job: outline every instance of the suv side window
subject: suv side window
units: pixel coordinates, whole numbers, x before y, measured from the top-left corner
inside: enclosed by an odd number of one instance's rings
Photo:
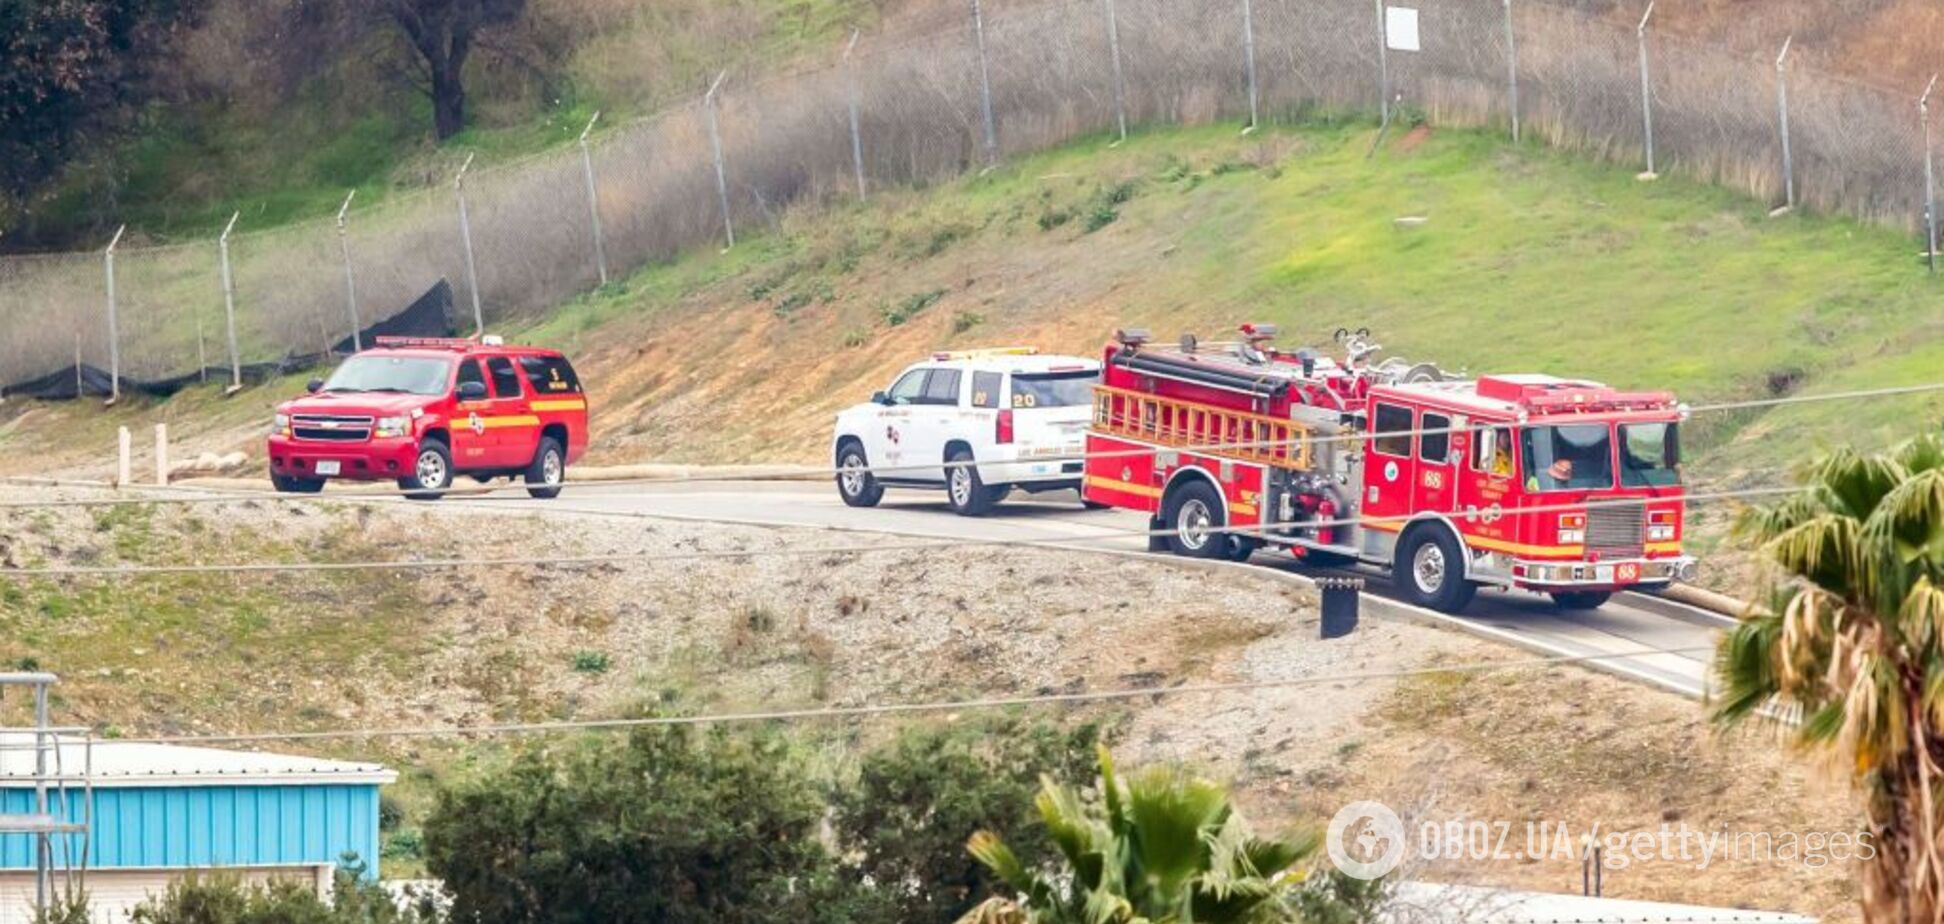
[[[1000,373],[992,372],[974,372],[972,382],[971,406],[975,408],[994,409],[999,408],[1004,379]]]
[[[886,392],[893,404],[919,404],[926,390],[926,381],[929,375],[929,369],[916,369],[906,373]]]
[[[462,386],[469,382],[475,382],[484,386],[485,382],[478,361],[473,359],[467,359],[460,364],[456,382],[456,385]]]
[[[519,357],[519,364],[526,377],[533,393],[537,395],[556,394],[580,394],[581,386],[571,365],[563,356],[528,356]]]
[[[935,369],[932,373],[926,387],[923,403],[928,405],[957,406],[959,399],[959,387],[961,380],[961,371],[956,369]]]
[[[1372,431],[1374,435],[1373,450],[1380,454],[1407,458],[1411,455],[1412,425],[1412,411],[1407,408],[1383,404],[1375,405]]]
[[[486,363],[492,379],[494,398],[517,398],[521,396],[519,376],[514,369],[511,360],[505,357],[492,357]]]

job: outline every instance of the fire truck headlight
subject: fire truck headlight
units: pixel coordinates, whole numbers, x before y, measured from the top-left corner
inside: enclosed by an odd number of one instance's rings
[[[1675,537],[1675,528],[1671,525],[1650,525],[1647,532],[1648,541],[1672,541]]]
[[[400,437],[408,434],[410,427],[410,418],[403,416],[377,418],[375,436],[382,438]]]
[[[273,433],[281,434],[289,428],[290,423],[290,419],[289,415],[281,413],[275,413],[273,416]]]
[[[1559,517],[1558,524],[1558,541],[1563,544],[1579,544],[1585,541],[1586,514],[1564,514]]]

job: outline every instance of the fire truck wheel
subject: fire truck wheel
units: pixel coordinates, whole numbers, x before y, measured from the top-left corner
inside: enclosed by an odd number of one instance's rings
[[[1590,610],[1600,607],[1611,597],[1611,593],[1603,591],[1563,591],[1550,593],[1557,607],[1566,610]]]
[[[1410,602],[1442,612],[1457,613],[1470,602],[1477,586],[1464,578],[1464,551],[1448,532],[1436,527],[1421,527],[1410,531],[1399,546],[1393,572],[1394,580]]]
[[[275,490],[280,493],[318,493],[323,489],[325,481],[321,479],[308,479],[272,474],[271,479]]]
[[[1225,557],[1229,560],[1240,563],[1245,563],[1249,561],[1254,553],[1261,545],[1258,541],[1246,537],[1231,535],[1228,538],[1228,546]]]
[[[525,473],[524,478],[529,496],[541,499],[549,499],[559,496],[564,480],[566,463],[563,449],[558,441],[552,437],[546,437],[541,440],[535,457]]]
[[[975,466],[971,464],[975,458],[968,450],[960,449],[950,454],[946,462],[955,464],[946,471],[948,505],[957,513],[964,516],[980,516],[986,514],[1010,490],[1006,485],[988,486],[984,484]]]
[[[1231,547],[1228,535],[1218,531],[1227,525],[1221,502],[1214,489],[1201,479],[1187,481],[1168,499],[1165,520],[1170,533],[1168,540],[1171,551],[1180,556],[1211,559],[1226,557]]]
[[[437,500],[443,496],[443,491],[451,486],[453,477],[451,457],[446,444],[437,439],[427,439],[421,445],[416,459],[412,476],[399,479],[398,484],[408,498],[420,500]]]
[[[852,439],[844,443],[838,455],[838,472],[836,479],[840,494],[846,505],[853,507],[872,507],[878,504],[884,492],[884,488],[871,473],[862,446]]]

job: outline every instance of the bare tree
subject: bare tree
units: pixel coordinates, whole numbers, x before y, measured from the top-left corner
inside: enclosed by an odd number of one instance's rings
[[[421,89],[432,101],[436,136],[443,141],[464,129],[466,97],[463,80],[465,63],[485,31],[513,25],[526,14],[527,0],[375,0],[379,8],[395,22],[414,51],[413,64]]]

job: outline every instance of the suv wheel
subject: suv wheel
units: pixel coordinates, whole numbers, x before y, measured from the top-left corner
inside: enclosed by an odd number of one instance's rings
[[[946,472],[948,503],[953,511],[963,516],[980,516],[986,514],[1010,489],[1006,486],[986,486],[979,476],[972,453],[963,448],[952,452],[947,459],[949,467]]]
[[[453,475],[450,452],[445,443],[437,439],[426,439],[420,446],[414,462],[413,475],[398,480],[399,487],[407,492],[406,497],[419,500],[438,500],[452,483]]]
[[[559,496],[564,482],[566,464],[563,449],[559,442],[552,437],[543,437],[535,456],[525,473],[524,478],[529,495],[535,498],[550,499]]]
[[[1466,579],[1464,552],[1455,539],[1441,528],[1425,527],[1410,531],[1398,548],[1393,570],[1393,579],[1411,603],[1446,613],[1457,613],[1467,606],[1475,594],[1477,585]]]
[[[1611,593],[1604,591],[1562,591],[1550,593],[1557,607],[1564,610],[1589,610],[1598,608],[1611,597]]]
[[[319,493],[323,488],[325,483],[323,479],[308,479],[292,476],[280,475],[273,473],[271,479],[274,489],[280,493]]]
[[[1180,556],[1212,559],[1227,557],[1234,548],[1227,533],[1221,531],[1226,525],[1222,504],[1214,489],[1200,479],[1186,482],[1168,501],[1164,519],[1170,534],[1167,539],[1171,551]]]
[[[843,444],[838,454],[838,469],[836,481],[842,499],[848,507],[872,507],[877,505],[883,496],[884,488],[870,471],[862,446],[853,439]]]

